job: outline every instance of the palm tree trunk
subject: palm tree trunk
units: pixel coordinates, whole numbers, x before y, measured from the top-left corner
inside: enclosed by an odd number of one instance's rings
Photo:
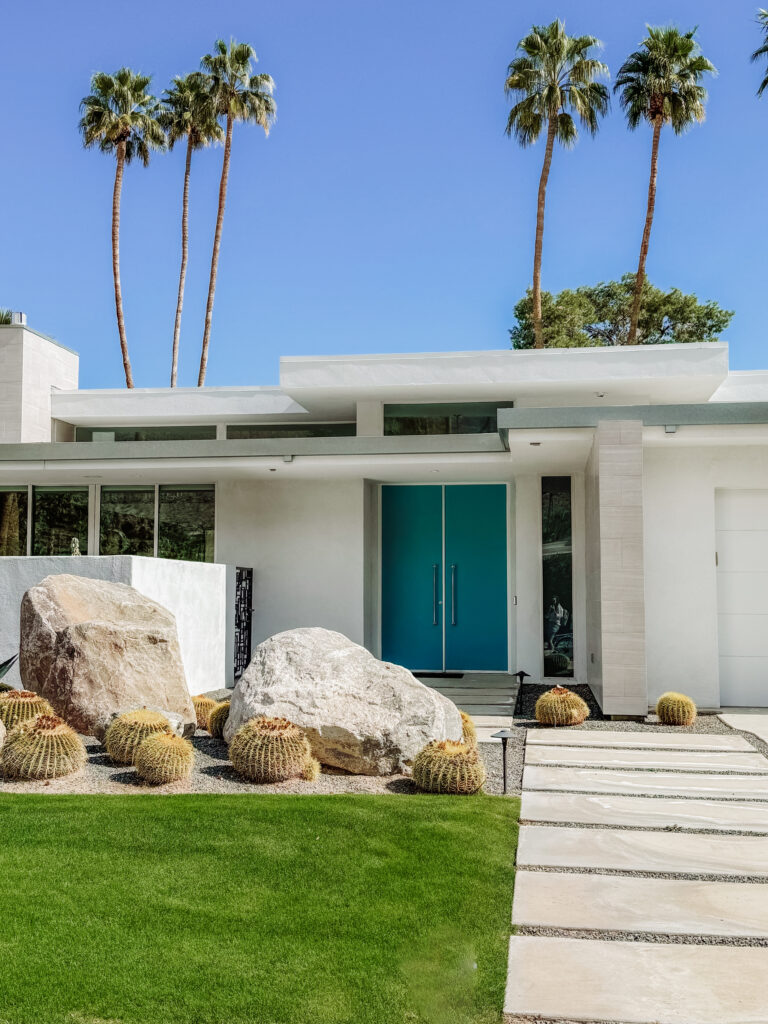
[[[227,123],[222,170],[220,182],[218,210],[212,256],[202,349],[198,383],[199,388],[204,385],[206,373],[217,272],[222,229],[226,199],[232,140],[233,121],[230,113],[227,118]]]
[[[654,122],[650,173],[645,224],[642,239],[631,314],[629,332],[626,345],[636,345],[636,339],[642,291],[645,280],[645,272],[651,229],[654,215],[656,191],[658,155],[660,135],[663,121],[661,115],[657,115]]]
[[[172,350],[172,362],[170,386],[175,387],[177,383],[179,343],[186,273],[188,260],[188,222],[189,190],[192,150],[192,137],[190,133],[188,140],[183,191],[181,246],[182,251]]]
[[[119,240],[121,191],[125,161],[125,141],[120,141],[117,148],[117,162],[113,194],[112,217],[112,257],[116,315],[126,382],[126,386],[130,389],[134,387],[124,320],[120,274]]]
[[[550,170],[557,125],[557,113],[549,116],[544,160],[541,173],[538,192],[537,219],[535,243],[533,282],[533,321],[535,337],[535,348],[539,349],[544,348],[544,343],[542,323],[541,278],[541,269],[543,242],[544,218],[547,184]]]

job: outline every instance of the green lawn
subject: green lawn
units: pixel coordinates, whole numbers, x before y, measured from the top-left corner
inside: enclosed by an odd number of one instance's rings
[[[367,796],[13,796],[0,797],[0,1024],[390,1024],[489,1024],[500,1021],[510,920],[518,801],[493,797]]]

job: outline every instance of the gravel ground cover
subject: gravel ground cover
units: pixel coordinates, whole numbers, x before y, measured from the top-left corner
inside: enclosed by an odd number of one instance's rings
[[[261,785],[250,783],[237,776],[228,760],[226,745],[199,729],[193,739],[196,752],[195,769],[189,781],[154,788],[143,784],[132,768],[113,765],[99,742],[91,737],[83,737],[88,753],[88,763],[83,772],[52,782],[11,782],[0,779],[0,793],[37,792],[71,794],[101,793],[114,795],[136,793],[269,793],[346,794],[366,793],[402,795],[414,792],[413,784],[406,775],[383,777],[356,776],[326,768],[314,783],[295,780],[277,784]],[[567,734],[574,730],[604,729],[626,732],[647,732],[651,730],[678,733],[715,733],[726,734],[734,732],[715,715],[700,715],[691,728],[664,727],[650,719],[645,722],[612,721],[603,716],[588,686],[572,686],[573,690],[587,702],[590,708],[590,717],[582,725],[563,728],[563,744],[567,745]],[[534,720],[535,701],[550,685],[527,684],[523,686],[518,712],[512,723],[513,736],[507,743],[507,796],[519,796],[522,785],[526,730],[542,727]],[[479,749],[487,770],[486,793],[493,795],[503,794],[501,743],[480,743]],[[759,751],[768,756],[768,746],[748,733],[742,733]],[[231,696],[231,691],[214,691],[208,695],[218,700]]]

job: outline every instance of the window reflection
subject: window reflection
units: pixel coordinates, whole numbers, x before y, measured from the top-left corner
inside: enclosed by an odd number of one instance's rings
[[[573,665],[572,532],[571,477],[543,477],[542,482],[542,555],[544,676],[572,677],[574,673]]]

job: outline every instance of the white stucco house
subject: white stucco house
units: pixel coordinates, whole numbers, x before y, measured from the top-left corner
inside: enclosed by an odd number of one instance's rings
[[[702,708],[768,704],[768,372],[729,372],[727,343],[614,348],[282,358],[279,386],[210,387],[202,389],[78,390],[78,356],[22,324],[0,328],[0,661],[18,640],[18,603],[24,588],[54,570],[126,580],[175,610],[192,690],[231,684],[257,642],[278,631],[307,624],[336,629],[387,659],[431,675],[526,671],[534,679],[588,682],[606,715],[643,715],[665,689],[687,691]]]

